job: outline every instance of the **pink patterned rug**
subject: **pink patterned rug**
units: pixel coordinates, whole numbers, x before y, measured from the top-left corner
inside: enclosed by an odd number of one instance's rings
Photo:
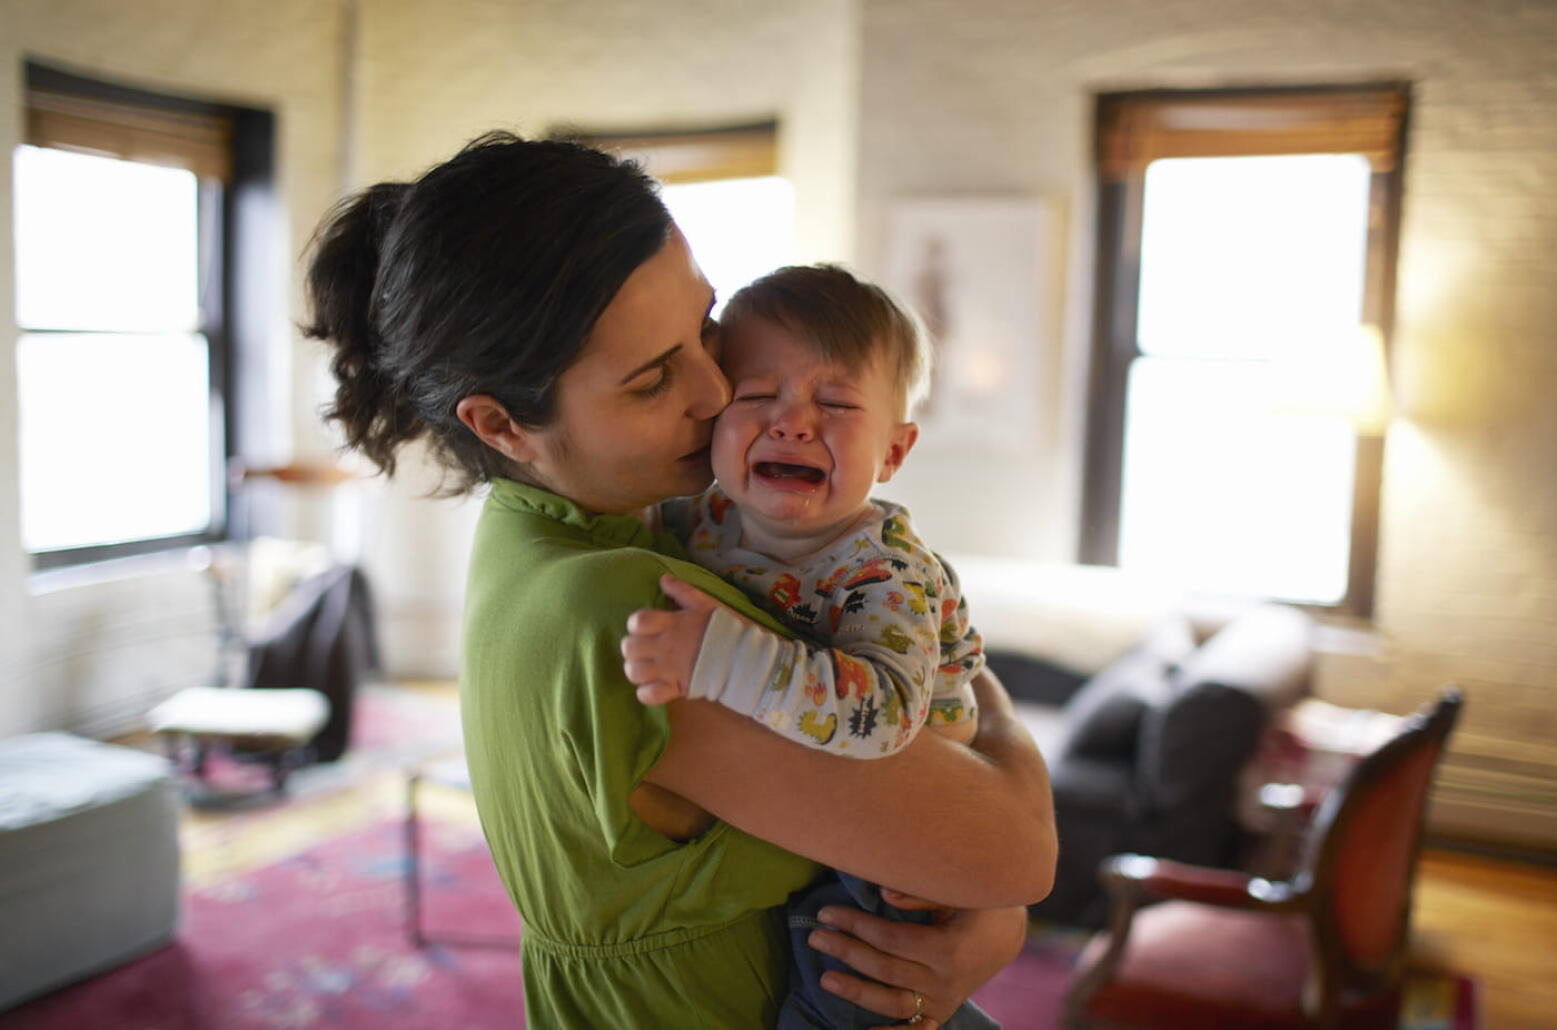
[[[412,945],[405,933],[402,824],[386,820],[220,884],[187,892],[181,929],[174,943],[123,966],[0,1015],[0,1030],[302,1030],[309,1027],[372,1030],[478,1030],[523,1027],[517,950]],[[520,927],[481,842],[469,827],[424,822],[424,927],[432,937],[442,932],[513,937]],[[1067,939],[1037,938],[1018,962],[980,991],[979,1002],[1011,1030],[1045,1030],[1052,1027],[1073,952]]]
[[[182,925],[175,943],[125,965],[0,1015],[0,1030],[459,1030],[515,1029],[524,1027],[517,950],[411,945],[405,930],[403,824],[387,819],[221,883],[187,892]],[[520,928],[477,832],[469,825],[424,821],[424,928],[431,936],[451,932],[513,939]],[[1054,929],[1035,934],[1021,956],[976,995],[978,1002],[1008,1030],[1053,1030],[1081,935]],[[1406,1024],[1410,1030],[1474,1030],[1474,1000],[1469,981],[1443,978],[1421,998]]]
[[[348,759],[299,774],[287,803],[186,827],[186,884],[182,924],[174,943],[112,970],[0,1014],[0,1030],[516,1030],[524,1026],[517,948],[415,947],[406,934],[403,821],[384,817],[401,810],[402,768],[459,744],[454,696],[384,689],[364,691]],[[424,931],[515,940],[520,927],[472,819],[430,808],[422,824]],[[1083,934],[1051,928],[1033,935],[1022,955],[975,996],[1008,1030],[1053,1030]],[[1436,976],[1414,982],[1407,995],[1406,1030],[1475,1030],[1475,995],[1470,980]]]
[[[185,894],[184,922],[173,945],[0,1015],[0,1030],[310,1030],[327,1027],[366,1030],[511,1030],[524,1027],[517,950],[480,948],[414,947],[406,936],[402,822],[386,819],[252,872]],[[512,939],[519,927],[482,842],[470,826],[424,821],[424,928],[434,937],[444,932]],[[974,996],[1008,1030],[1053,1030],[1081,936],[1065,930],[1046,930],[1032,937],[1022,955]],[[1441,979],[1408,1010],[1408,1030],[1474,1030],[1474,999],[1469,980]]]

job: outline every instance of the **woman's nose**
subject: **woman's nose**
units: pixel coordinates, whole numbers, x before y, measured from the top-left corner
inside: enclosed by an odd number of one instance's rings
[[[688,406],[688,414],[695,419],[702,420],[715,417],[728,405],[731,398],[731,387],[713,357],[705,352],[700,354],[700,358],[694,370],[694,383]]]

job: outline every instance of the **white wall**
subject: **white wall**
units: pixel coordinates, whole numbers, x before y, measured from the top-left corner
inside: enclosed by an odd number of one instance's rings
[[[178,687],[207,680],[213,668],[212,615],[204,583],[178,556],[130,561],[89,573],[30,577],[17,530],[15,334],[11,232],[11,152],[20,140],[24,57],[142,87],[271,109],[278,114],[279,182],[277,292],[268,350],[276,434],[265,449],[276,457],[326,446],[309,416],[293,418],[294,374],[311,374],[311,364],[295,360],[301,345],[291,327],[296,309],[295,254],[336,189],[340,30],[338,5],[307,0],[229,0],[218,5],[195,0],[0,0],[0,202],[0,393],[0,627],[0,735],[33,728],[70,727],[93,733],[121,729],[152,700]],[[82,475],[107,455],[79,455]]]
[[[1557,844],[1557,839],[1557,497],[1557,291],[1551,286],[1557,239],[1557,4],[1511,0],[1374,0],[1250,3],[1239,0],[1044,0],[867,0],[864,6],[860,181],[860,249],[868,271],[882,268],[886,209],[894,197],[923,193],[1016,194],[1043,197],[1070,213],[1065,299],[1033,393],[1043,424],[1026,457],[938,453],[922,444],[894,488],[912,504],[927,535],[945,549],[1063,559],[1074,554],[1092,273],[1091,96],[1114,89],[1410,80],[1416,84],[1406,166],[1395,351],[1401,415],[1390,432],[1384,476],[1377,616],[1360,654],[1327,656],[1319,689],[1339,702],[1406,711],[1451,679],[1465,685],[1469,698],[1437,809],[1440,826],[1475,826],[1515,839]]]

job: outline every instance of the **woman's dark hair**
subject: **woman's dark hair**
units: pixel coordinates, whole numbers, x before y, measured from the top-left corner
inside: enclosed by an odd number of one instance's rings
[[[630,274],[663,246],[672,224],[653,180],[634,164],[571,142],[524,140],[507,132],[485,134],[414,182],[377,184],[341,202],[315,233],[306,280],[311,311],[303,332],[332,345],[336,395],[323,414],[344,428],[346,442],[392,475],[399,446],[424,437],[457,481],[442,492],[460,494],[496,475],[515,474],[508,461],[474,436],[455,416],[457,402],[470,394],[490,394],[523,426],[544,427],[554,416],[556,381],[578,356],[593,324]]]

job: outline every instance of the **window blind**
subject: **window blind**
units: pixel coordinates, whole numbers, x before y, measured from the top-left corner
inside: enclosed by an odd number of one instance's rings
[[[1401,128],[1408,96],[1403,86],[1349,88],[1343,91],[1294,91],[1213,95],[1170,92],[1110,95],[1099,100],[1098,164],[1104,179],[1119,181],[1139,174],[1152,161],[1165,158],[1249,156],[1319,153],[1361,153],[1378,173],[1394,170],[1400,160]]]
[[[229,120],[218,115],[186,111],[165,110],[109,100],[72,95],[39,88],[28,89],[25,142],[37,146],[74,150],[124,159],[188,169],[200,177],[228,181],[231,177],[232,126]]]
[[[757,125],[683,132],[625,133],[569,132],[565,137],[639,162],[649,174],[665,183],[686,183],[777,175],[777,125],[771,122]]]

